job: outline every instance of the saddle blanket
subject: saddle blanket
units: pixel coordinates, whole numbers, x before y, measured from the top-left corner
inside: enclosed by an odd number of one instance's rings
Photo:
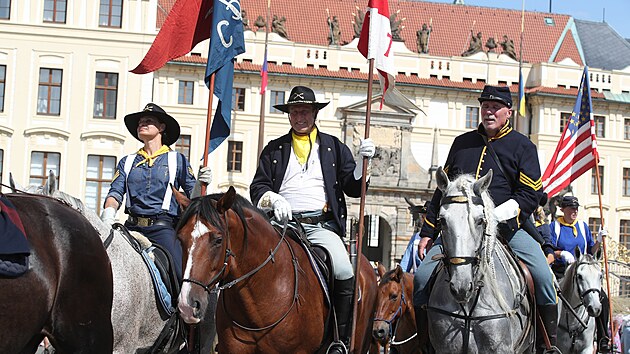
[[[4,196],[0,194],[0,276],[9,276],[13,277],[21,275],[28,270],[28,257],[30,254],[30,248],[28,243],[23,225],[13,204]]]

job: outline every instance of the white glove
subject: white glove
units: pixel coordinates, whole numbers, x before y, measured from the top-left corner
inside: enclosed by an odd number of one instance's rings
[[[284,221],[292,219],[292,209],[289,203],[285,198],[278,194],[271,191],[267,191],[261,198],[258,203],[258,208],[259,208],[265,211],[273,210],[275,218],[279,221]]]
[[[112,207],[106,207],[102,212],[100,217],[102,222],[109,226],[113,225],[116,221],[115,217],[117,212],[116,208]]]
[[[602,229],[600,226],[600,229],[597,235],[597,240],[598,242],[602,242],[604,237],[607,237],[608,235],[608,231],[606,229]]]
[[[201,166],[198,173],[198,177],[192,192],[190,196],[192,200],[193,199],[198,197],[202,195],[201,194],[202,184],[205,184],[207,187],[212,181],[212,172],[210,166]],[[209,194],[210,190],[208,187],[206,190],[206,195]]]
[[[358,154],[355,160],[356,165],[355,169],[353,173],[355,180],[359,180],[362,176],[363,166],[363,158],[366,157],[368,158],[368,172],[371,164],[371,160],[375,153],[376,148],[374,142],[369,138],[365,139],[361,139]]]
[[[509,200],[495,207],[494,212],[495,217],[497,220],[497,222],[501,222],[517,217],[519,213],[519,204],[513,199],[509,199]]]
[[[571,264],[575,262],[575,259],[574,255],[567,251],[561,251],[560,257],[568,264]]]

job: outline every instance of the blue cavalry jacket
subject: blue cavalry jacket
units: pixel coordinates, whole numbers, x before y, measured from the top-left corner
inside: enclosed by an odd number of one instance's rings
[[[516,200],[520,209],[518,217],[509,221],[509,226],[516,230],[533,213],[542,197],[542,187],[540,167],[536,147],[527,137],[513,130],[509,122],[499,132],[496,136],[488,140],[501,162],[504,171],[511,176],[510,180],[504,176],[495,160],[487,149],[483,137],[486,133],[481,123],[477,130],[468,132],[456,137],[449,152],[444,169],[450,180],[461,174],[472,174],[477,178],[484,176],[492,168],[493,177],[489,188],[489,192],[496,206],[510,199]],[[442,192],[436,189],[427,211],[426,219],[421,230],[422,237],[430,237],[435,238],[435,227],[439,211]]]
[[[318,130],[319,148],[319,154],[327,198],[328,209],[333,212],[334,219],[342,233],[340,237],[345,233],[347,210],[344,193],[351,197],[360,197],[361,187],[361,180],[355,180],[353,174],[356,164],[350,149],[337,138],[331,135],[323,133]],[[290,131],[289,133],[269,142],[262,152],[257,170],[250,187],[250,196],[253,204],[257,205],[262,195],[268,191],[279,192],[283,178],[287,168],[290,155],[292,138]]]

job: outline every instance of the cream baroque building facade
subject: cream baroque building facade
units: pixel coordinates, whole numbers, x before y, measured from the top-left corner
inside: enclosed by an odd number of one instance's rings
[[[48,168],[58,171],[60,189],[85,200],[98,209],[118,159],[142,146],[125,130],[123,115],[138,111],[148,102],[155,102],[180,121],[184,140],[177,146],[188,154],[195,171],[203,154],[208,96],[204,75],[208,40],[199,44],[186,56],[172,61],[155,73],[140,76],[129,73],[142,59],[156,35],[156,22],[162,9],[157,0],[123,0],[119,27],[100,26],[102,10],[95,1],[67,1],[65,24],[45,21],[45,0],[10,1],[10,18],[0,19],[0,69],[4,68],[0,137],[2,183],[9,184],[9,171],[20,184],[40,183]],[[319,129],[339,137],[354,149],[365,128],[362,121],[367,103],[372,107],[371,136],[380,150],[373,171],[366,209],[368,235],[366,252],[370,259],[392,264],[401,257],[413,230],[404,196],[420,204],[429,199],[435,186],[431,172],[445,161],[452,139],[473,126],[478,97],[484,83],[518,86],[519,63],[503,54],[481,52],[469,57],[421,55],[408,49],[404,42],[393,42],[399,88],[419,110],[388,104],[379,110],[380,98],[366,99],[368,65],[356,49],[356,39],[338,47],[294,42],[270,32],[268,61],[273,64],[264,103],[265,118],[263,144],[289,131],[287,117],[270,109],[274,103],[283,101],[295,84],[313,87],[319,100],[332,102],[318,114]],[[630,243],[630,66],[619,71],[591,68],[594,114],[601,117],[603,136],[598,142],[603,170],[603,207],[605,221],[613,239]],[[256,168],[261,106],[260,69],[264,54],[265,32],[245,30],[246,52],[237,58],[234,85],[238,102],[234,104],[231,137],[209,156],[214,177],[211,189],[221,191],[233,184],[242,195],[249,196],[248,187]],[[572,111],[583,67],[568,57],[561,60],[527,63],[522,68],[528,90],[529,115],[515,119],[516,128],[536,142],[543,171],[559,142],[562,115]],[[583,220],[599,218],[598,196],[592,193],[592,179],[588,172],[571,185],[584,208],[579,213]],[[101,107],[103,91],[116,96],[106,115]],[[349,220],[357,220],[359,200],[350,200]],[[61,87],[58,102],[42,93],[55,93],[55,87]],[[61,84],[55,83],[55,75],[61,73]],[[103,86],[103,75],[111,81]]]

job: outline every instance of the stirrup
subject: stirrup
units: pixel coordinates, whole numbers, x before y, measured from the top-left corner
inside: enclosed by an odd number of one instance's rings
[[[329,346],[326,352],[327,354],[332,353],[344,354],[348,354],[348,349],[345,344],[341,341],[333,341]],[[335,350],[334,352],[332,351]]]
[[[562,354],[562,352],[555,346],[551,346],[551,348],[550,349],[546,349],[541,353],[546,354]]]
[[[597,351],[603,353],[612,353],[612,346],[611,339],[606,336],[597,341],[598,348],[597,346]]]

